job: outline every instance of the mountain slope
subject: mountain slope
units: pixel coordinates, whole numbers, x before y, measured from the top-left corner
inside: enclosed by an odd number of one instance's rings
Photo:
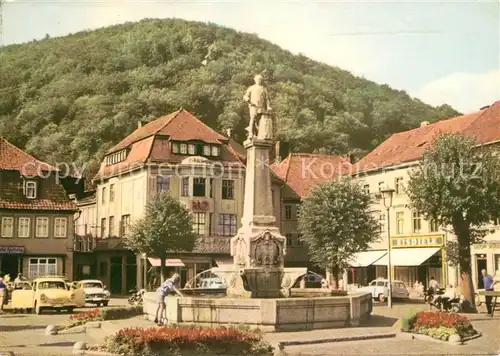
[[[268,81],[272,107],[276,114],[276,133],[279,138],[290,141],[295,151],[337,153],[369,151],[392,133],[418,126],[421,121],[435,121],[459,114],[447,105],[435,108],[409,97],[406,93],[356,77],[343,70],[313,61],[301,55],[294,55],[256,36],[213,25],[175,19],[171,20],[145,20],[57,38],[4,47],[0,53],[0,134],[40,158],[53,163],[74,162],[92,172],[105,151],[135,128],[138,120],[147,121],[182,107],[186,108],[215,129],[234,128],[241,140],[248,118],[247,107],[242,101],[242,95],[256,73],[263,72]]]

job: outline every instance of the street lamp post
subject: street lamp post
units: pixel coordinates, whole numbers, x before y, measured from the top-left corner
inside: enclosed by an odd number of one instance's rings
[[[391,251],[390,228],[390,209],[392,206],[393,195],[395,191],[389,188],[381,189],[382,199],[383,197],[383,203],[386,209],[387,221],[387,239],[388,261],[387,269],[388,279],[388,308],[392,308],[392,285],[391,262]]]

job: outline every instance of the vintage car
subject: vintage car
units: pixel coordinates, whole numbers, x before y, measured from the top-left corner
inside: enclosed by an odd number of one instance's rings
[[[12,294],[12,309],[16,312],[22,310],[33,311],[37,314],[41,314],[42,310],[50,309],[58,311],[65,310],[72,312],[74,308],[85,306],[85,293],[83,289],[74,288],[68,286],[64,278],[51,276],[49,277],[39,277],[32,281],[31,288],[19,290],[14,290]]]
[[[109,302],[110,296],[110,292],[106,290],[106,288],[100,280],[83,280],[76,283],[76,289],[83,289],[85,293],[85,299],[86,303],[90,304],[94,304],[97,306],[104,305],[102,306],[107,306]]]

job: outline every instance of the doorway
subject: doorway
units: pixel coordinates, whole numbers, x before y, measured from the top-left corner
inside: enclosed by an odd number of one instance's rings
[[[12,280],[14,280],[20,272],[23,273],[19,269],[19,257],[15,255],[0,255],[0,272],[4,274],[9,274]]]
[[[484,287],[483,278],[481,273],[482,269],[487,269],[487,262],[486,255],[477,255],[476,258],[477,275],[478,277],[477,282],[478,280],[478,289],[484,289]]]
[[[110,258],[110,292],[114,294],[122,294],[122,271],[123,267],[122,262],[122,256],[114,256]]]

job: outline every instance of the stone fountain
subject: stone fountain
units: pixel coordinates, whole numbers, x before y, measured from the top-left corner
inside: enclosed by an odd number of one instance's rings
[[[248,88],[243,99],[249,104],[250,116],[250,124],[247,129],[249,138],[243,143],[247,151],[247,161],[245,183],[244,208],[241,227],[231,241],[231,254],[233,258],[233,265],[212,268],[212,272],[225,281],[227,286],[227,296],[222,298],[208,297],[168,297],[166,316],[169,323],[192,323],[212,325],[229,324],[241,324],[257,326],[264,331],[298,330],[359,325],[360,320],[369,316],[372,310],[372,301],[371,294],[357,294],[338,296],[325,296],[325,292],[307,293],[318,297],[298,298],[289,298],[291,289],[299,277],[307,273],[307,268],[284,268],[284,257],[286,253],[286,238],[281,235],[273,212],[271,182],[269,167],[269,152],[272,145],[273,115],[269,102],[267,90],[262,84],[262,76],[256,75],[254,85]],[[156,293],[146,293],[144,307],[145,314],[153,321],[158,299]]]

